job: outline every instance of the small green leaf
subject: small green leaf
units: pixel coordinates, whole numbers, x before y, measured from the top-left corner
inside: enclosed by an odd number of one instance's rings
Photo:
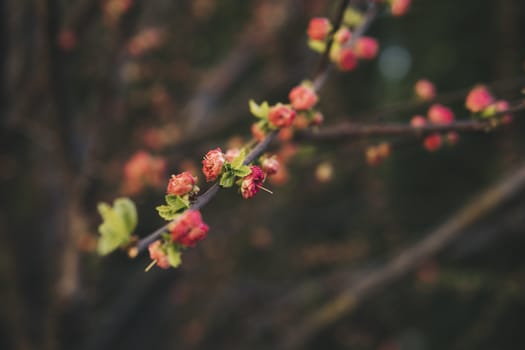
[[[257,105],[254,100],[250,100],[249,103],[249,108],[251,113],[256,117],[261,118],[265,118],[268,116],[269,110],[269,106],[267,102],[266,101],[261,104],[262,105]]]
[[[119,247],[129,243],[129,238],[136,226],[138,222],[136,208],[133,202],[127,198],[119,198],[114,201],[113,207],[112,207],[105,203],[98,203],[98,210],[103,219],[102,223],[98,228],[100,235],[97,245],[97,250],[99,254],[104,255],[108,254]]]
[[[235,182],[235,175],[230,172],[226,172],[222,174],[219,185],[224,188],[229,188],[233,186]]]
[[[232,168],[234,169],[238,168],[242,166],[245,158],[246,158],[246,151],[244,148],[237,157],[235,157],[231,163]]]
[[[244,165],[237,168],[233,169],[233,172],[236,177],[244,177],[250,174],[251,172],[251,170],[249,166]]]
[[[325,51],[326,47],[326,43],[322,41],[314,40],[308,40],[308,46],[313,50],[317,52],[322,53]]]
[[[114,201],[114,206],[115,210],[122,219],[126,229],[128,232],[132,232],[136,228],[138,220],[136,208],[133,202],[128,198],[119,198]]]
[[[167,252],[168,260],[170,264],[173,268],[177,268],[181,263],[181,253],[174,245],[170,244],[167,249]]]
[[[261,107],[261,112],[263,116],[263,118],[267,118],[270,110],[270,107],[267,101],[265,101],[261,104],[260,109]]]
[[[180,211],[181,209],[185,209],[189,208],[189,201],[186,199],[180,196],[174,195],[166,195],[165,197],[166,203],[176,211]]]
[[[160,205],[162,206],[157,206],[156,209],[158,212],[159,216],[163,218],[164,220],[169,221],[173,220],[178,214],[178,211],[171,206],[167,205]]]

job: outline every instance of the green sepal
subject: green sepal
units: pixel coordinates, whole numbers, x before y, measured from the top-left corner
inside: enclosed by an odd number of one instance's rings
[[[219,185],[224,188],[229,188],[233,186],[235,182],[236,177],[235,174],[234,175],[232,171],[228,171],[223,173],[220,180]]]
[[[99,203],[97,209],[104,220],[98,229],[100,235],[97,245],[97,250],[100,255],[106,255],[118,248],[128,243],[132,232],[136,227],[138,221],[136,208],[133,202],[128,198],[117,198],[114,202],[112,207],[105,203]]]
[[[268,102],[265,101],[260,104],[262,105],[258,105],[253,99],[249,100],[249,107],[250,111],[255,117],[262,118],[267,118],[269,111],[270,108]]]
[[[167,247],[167,255],[169,263],[171,267],[176,268],[181,264],[181,253],[174,244],[169,244]]]
[[[495,116],[497,112],[497,109],[495,104],[494,104],[492,105],[491,105],[486,108],[479,114],[480,118],[485,119],[491,118]]]
[[[322,53],[324,52],[326,48],[326,44],[324,41],[314,40],[308,40],[308,46],[314,51],[319,52],[317,53]]]

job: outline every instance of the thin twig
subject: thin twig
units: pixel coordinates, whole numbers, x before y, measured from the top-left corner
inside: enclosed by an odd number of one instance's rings
[[[419,127],[415,127],[407,123],[390,123],[368,124],[344,122],[340,124],[328,127],[315,131],[308,130],[296,133],[295,138],[299,141],[329,141],[345,140],[351,137],[355,138],[362,137],[408,136],[414,136],[418,137],[433,133],[443,133],[452,131],[463,132],[486,132],[491,130],[498,126],[493,124],[493,120],[462,120],[447,124],[429,124]],[[496,113],[494,117],[501,116],[525,110],[525,103],[521,102],[508,110]]]
[[[171,224],[176,223],[176,219],[163,226],[139,241],[136,245],[128,248],[128,256],[135,257],[147,248],[149,244],[158,239],[167,229]],[[265,139],[255,146],[245,159],[244,164],[247,164],[253,161],[265,151],[276,136],[277,131],[273,131],[267,135]],[[190,210],[199,210],[211,200],[218,192],[220,188],[217,182],[200,196],[196,200],[190,207]],[[313,78],[314,84],[319,89],[324,83],[329,66],[329,61],[324,63],[323,58],[319,67],[323,69],[315,73]],[[340,27],[346,7],[348,6],[349,0],[342,0],[334,24],[334,31]],[[375,15],[375,11],[369,11],[363,24],[363,28],[356,29],[356,34],[354,34],[354,38],[362,34],[369,24]],[[332,44],[330,40],[326,47],[323,57],[328,56]]]

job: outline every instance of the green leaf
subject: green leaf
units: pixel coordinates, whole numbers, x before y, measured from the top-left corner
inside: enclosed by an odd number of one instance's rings
[[[174,195],[166,195],[165,197],[166,203],[176,211],[180,211],[181,209],[185,209],[189,208],[189,201],[186,199],[180,196]]]
[[[119,198],[114,201],[114,206],[115,210],[122,219],[125,227],[127,231],[131,233],[135,229],[137,225],[138,220],[136,208],[133,202],[128,198]]]
[[[229,188],[233,186],[235,182],[235,175],[230,172],[227,172],[223,173],[220,180],[219,185],[224,188]]]
[[[244,149],[242,149],[240,153],[237,157],[235,157],[231,163],[232,168],[235,169],[239,168],[239,167],[243,166],[244,159],[246,158],[246,150]]]
[[[164,220],[169,221],[173,220],[178,214],[178,212],[174,207],[167,205],[162,205],[155,207],[158,212],[159,216],[163,218]]]
[[[237,168],[233,169],[233,172],[236,177],[244,177],[250,174],[251,172],[251,170],[249,166],[244,165]]]
[[[308,46],[313,50],[317,52],[322,53],[325,51],[326,47],[326,43],[322,41],[314,40],[308,40]]]
[[[257,105],[254,100],[250,100],[249,103],[249,108],[251,113],[256,117],[261,118],[265,118],[268,116],[269,110],[269,106],[268,102],[264,101],[261,105]]]
[[[128,243],[131,234],[136,227],[138,221],[136,208],[133,202],[127,198],[119,198],[114,201],[113,207],[112,207],[105,203],[98,203],[98,210],[103,220],[102,224],[98,228],[100,235],[97,245],[97,250],[99,254],[106,255],[119,247]]]
[[[177,268],[181,263],[181,253],[174,245],[170,244],[167,249],[167,252],[168,260],[170,264],[173,268]]]

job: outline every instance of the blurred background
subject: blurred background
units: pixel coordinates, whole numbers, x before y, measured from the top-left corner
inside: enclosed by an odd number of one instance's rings
[[[222,191],[201,213],[211,228],[208,238],[184,254],[180,269],[143,271],[149,260],[146,254],[130,261],[122,251],[101,259],[94,251],[100,221],[95,204],[127,194],[137,203],[139,217],[138,235],[143,236],[164,224],[153,209],[162,202],[168,176],[184,169],[199,169],[203,153],[220,145],[224,150],[249,138],[248,100],[285,101],[290,87],[311,76],[320,57],[307,48],[305,30],[311,16],[334,16],[338,1],[304,0],[101,0],[7,0],[0,3],[0,146],[0,349],[267,349],[272,348],[414,350],[447,349],[524,349],[522,331],[525,311],[525,187],[515,186],[506,200],[494,199],[490,212],[476,212],[477,195],[505,182],[506,176],[523,167],[525,146],[523,112],[516,114],[513,125],[491,133],[461,135],[457,145],[431,153],[424,150],[418,138],[392,139],[393,155],[376,167],[366,165],[365,150],[382,139],[362,138],[334,142],[289,144],[277,151],[284,157],[293,155],[281,175],[268,185],[274,192],[245,201],[234,191]],[[520,0],[414,1],[408,15],[397,19],[381,12],[368,33],[380,40],[380,56],[348,74],[333,73],[320,94],[326,126],[346,120],[365,123],[408,122],[413,115],[427,112],[428,105],[415,102],[412,86],[423,77],[435,82],[439,97],[455,110],[458,119],[468,118],[463,99],[471,86],[485,82],[497,97],[516,102],[525,83],[525,3]],[[391,260],[428,236],[465,206],[478,214],[439,249],[418,255],[411,264],[386,277],[380,273],[392,270]],[[345,302],[330,304],[372,276],[380,281]],[[208,188],[200,175],[200,188]]]

